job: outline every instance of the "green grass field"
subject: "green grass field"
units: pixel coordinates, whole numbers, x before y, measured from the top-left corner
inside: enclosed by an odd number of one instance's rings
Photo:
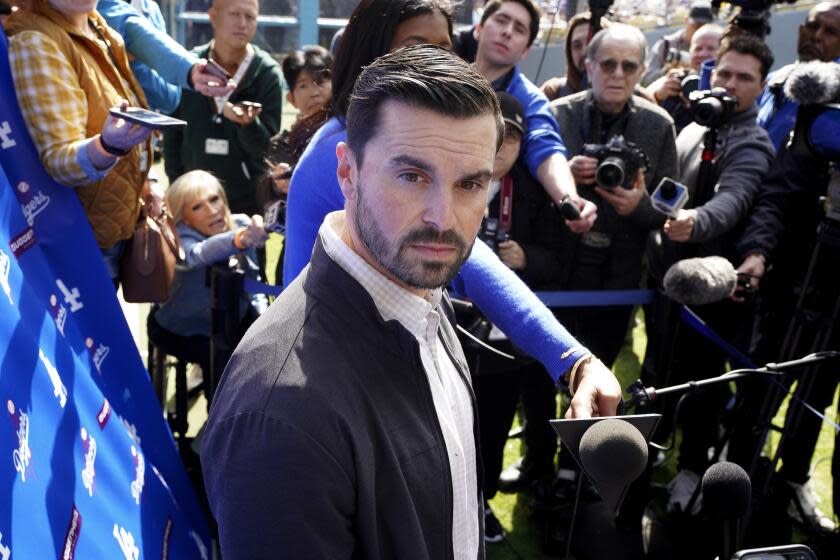
[[[540,540],[540,533],[534,523],[529,517],[528,504],[530,497],[526,494],[508,494],[498,493],[491,502],[491,507],[507,532],[508,538],[501,543],[487,545],[487,560],[548,559],[557,557],[543,555]],[[822,511],[832,516],[830,463],[834,442],[834,428],[827,423],[823,423],[814,460],[816,464],[813,482],[821,501],[819,505]],[[632,342],[624,347],[614,367],[614,371],[624,389],[639,377],[646,344],[645,329],[639,312],[637,323],[632,332]],[[666,482],[676,474],[676,452],[671,452],[665,466],[655,474],[655,480]],[[518,459],[522,453],[520,439],[508,440],[505,450],[504,465],[509,465]],[[781,424],[787,407],[786,401],[776,417],[777,424]],[[835,394],[834,404],[825,414],[832,419],[837,417]],[[768,446],[767,451],[771,451],[778,439],[775,435]]]

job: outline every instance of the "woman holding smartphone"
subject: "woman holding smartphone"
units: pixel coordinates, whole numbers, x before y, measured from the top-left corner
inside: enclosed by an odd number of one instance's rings
[[[21,110],[44,167],[57,182],[75,188],[102,252],[114,284],[118,284],[119,259],[124,241],[132,236],[139,212],[141,191],[151,160],[149,137],[153,129],[129,123],[108,114],[111,107],[146,106],[146,99],[129,66],[122,38],[108,26],[95,9],[96,0],[31,0],[26,7],[13,13],[5,23],[6,32],[9,36],[9,58]]]

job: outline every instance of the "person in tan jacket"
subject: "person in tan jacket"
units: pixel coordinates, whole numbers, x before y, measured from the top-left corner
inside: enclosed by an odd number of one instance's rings
[[[139,214],[141,193],[151,160],[149,137],[153,130],[112,117],[108,111],[115,106],[147,106],[144,94],[129,68],[122,38],[108,26],[95,10],[96,0],[32,0],[27,8],[16,11],[6,21],[6,31],[9,36],[9,58],[21,111],[45,168],[58,183],[75,188],[106,261],[112,278],[117,283],[122,241],[131,237]]]

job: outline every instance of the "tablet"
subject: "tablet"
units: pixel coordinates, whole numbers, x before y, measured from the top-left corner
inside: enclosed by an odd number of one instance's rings
[[[155,129],[162,129],[174,127],[186,126],[188,122],[177,119],[153,111],[138,107],[127,107],[124,111],[116,107],[110,110],[110,114],[116,117],[124,119],[126,121],[141,125]]]

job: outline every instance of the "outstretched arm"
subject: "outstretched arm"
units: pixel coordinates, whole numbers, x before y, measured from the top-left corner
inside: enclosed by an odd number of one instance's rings
[[[569,380],[567,376],[576,364],[581,365],[590,352],[578,343],[557,320],[551,312],[514,272],[508,269],[484,243],[476,242],[469,258],[461,269],[457,282],[467,295],[491,321],[497,326],[521,349],[538,360],[544,365],[555,382],[565,385]],[[578,413],[584,416],[588,403],[596,403],[588,407],[601,415],[614,415],[620,393],[620,387],[611,372],[599,362],[594,361],[584,365],[577,378],[572,379]]]

